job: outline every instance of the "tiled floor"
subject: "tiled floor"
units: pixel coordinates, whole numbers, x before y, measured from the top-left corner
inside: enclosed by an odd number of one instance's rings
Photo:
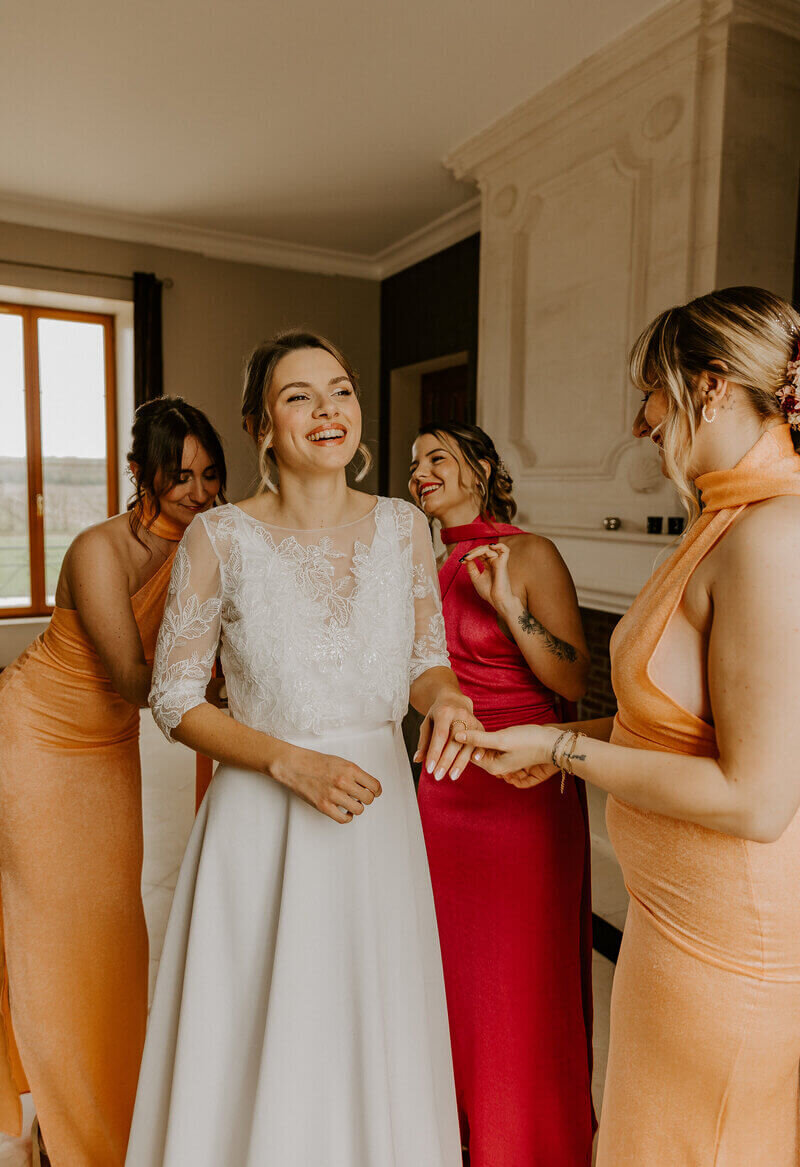
[[[142,755],[144,831],[145,843],[142,890],[150,940],[150,991],[152,995],[172,898],[182,857],[194,818],[195,781],[194,754],[179,745],[169,745],[155,726],[148,711],[143,711],[141,747]],[[590,817],[593,839],[593,888],[594,910],[619,928],[623,926],[627,904],[627,894],[605,833],[604,818],[604,799],[601,792],[590,790]],[[600,954],[593,953],[594,1008],[594,1071],[593,1094],[598,1115],[601,1109],[608,1051],[609,1009],[614,966]],[[32,1115],[30,1098],[25,1099],[26,1124],[28,1128]],[[0,1167],[6,1162],[0,1147]]]

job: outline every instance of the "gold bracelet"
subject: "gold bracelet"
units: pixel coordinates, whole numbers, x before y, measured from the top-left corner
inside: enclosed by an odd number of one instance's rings
[[[562,771],[562,776],[561,791],[564,792],[567,775],[574,776],[574,771],[572,763],[578,739],[587,735],[579,731],[573,731],[572,739],[567,748],[562,755],[562,760],[563,766]]]
[[[563,796],[565,789],[567,775],[566,764],[566,759],[569,752],[572,748],[576,739],[577,735],[576,731],[566,731],[564,736],[567,740],[565,745],[558,751],[556,751],[556,764],[560,770],[561,776],[560,792]]]
[[[570,732],[569,730],[563,730],[557,737],[554,742],[551,752],[551,761],[554,766],[558,767],[557,756],[559,748],[564,738],[568,736]]]

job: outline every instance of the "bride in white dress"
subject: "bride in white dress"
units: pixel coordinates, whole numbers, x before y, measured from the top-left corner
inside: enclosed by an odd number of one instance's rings
[[[243,410],[246,428],[259,440],[262,475],[277,467],[280,486],[195,517],[178,550],[155,660],[151,706],[165,734],[221,761],[197,818],[180,873],[160,964],[126,1164],[130,1167],[459,1167],[461,1155],[440,955],[424,845],[400,723],[409,701],[425,716],[420,754],[436,775],[457,777],[470,756],[452,734],[478,724],[449,667],[431,540],[424,516],[404,501],[369,496],[346,486],[345,468],[360,448],[361,418],[354,372],[338,349],[312,334],[288,333],[255,351],[248,367]],[[219,645],[232,717],[205,702],[204,692]]]

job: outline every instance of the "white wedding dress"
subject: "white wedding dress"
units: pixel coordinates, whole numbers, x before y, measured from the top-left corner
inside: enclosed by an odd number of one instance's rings
[[[151,706],[161,728],[169,735],[186,711],[201,703],[219,644],[232,717],[287,742],[350,759],[381,781],[383,794],[348,825],[339,825],[263,774],[220,764],[197,817],[177,884],[157,980],[126,1163],[130,1167],[459,1167],[461,1154],[443,981],[431,888],[413,785],[400,727],[412,681],[430,667],[448,664],[432,545],[424,517],[406,502],[380,498],[365,519],[335,529],[287,532],[254,519],[232,504],[195,517],[178,550],[155,660]]]

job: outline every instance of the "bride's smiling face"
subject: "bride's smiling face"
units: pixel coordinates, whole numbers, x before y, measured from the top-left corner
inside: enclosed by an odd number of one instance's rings
[[[268,405],[273,427],[271,447],[279,468],[299,473],[341,471],[348,465],[357,451],[361,439],[362,415],[355,389],[346,371],[333,355],[323,349],[305,348],[288,354],[280,360],[275,369],[268,394]]]

